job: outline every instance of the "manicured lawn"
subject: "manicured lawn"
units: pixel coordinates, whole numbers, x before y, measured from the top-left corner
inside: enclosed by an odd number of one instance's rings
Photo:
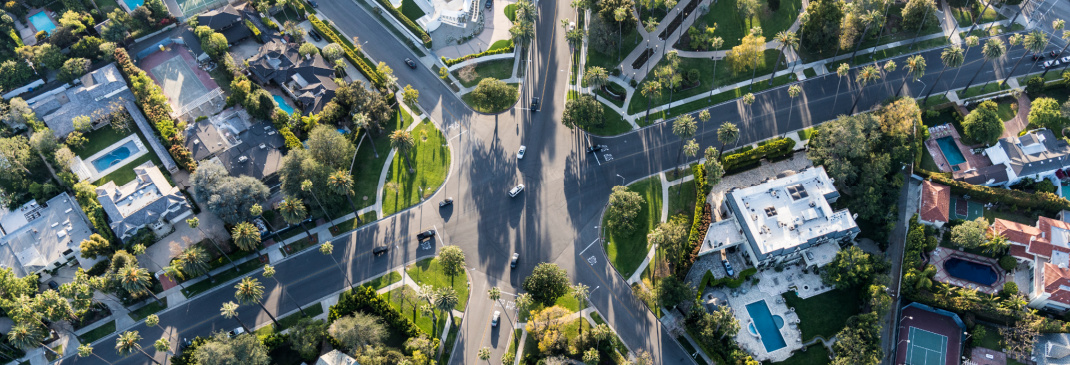
[[[505,49],[507,49],[513,47],[513,43],[512,40],[508,39],[503,39],[505,40],[499,40],[494,42],[488,50]]]
[[[968,89],[956,91],[960,98],[964,98],[991,93],[998,91],[1011,89],[1008,85],[996,82],[990,82],[986,84],[973,85]]]
[[[759,82],[752,86],[743,86],[739,88],[723,91],[712,96],[712,98],[695,100],[684,104],[675,106],[669,110],[672,115],[678,115],[691,112],[727,101],[736,99],[741,97],[748,93],[756,93],[768,89],[777,87],[795,81],[795,74],[776,76],[771,86],[767,82]],[[659,118],[666,118],[665,111],[650,113],[649,122],[646,119],[644,110],[639,118],[635,119],[638,125],[643,126],[649,125]]]
[[[348,232],[361,226],[376,221],[377,217],[375,211],[369,211],[360,216],[363,224],[359,225],[356,218],[351,219],[337,224],[337,225],[330,228],[330,231],[333,236],[346,232]]]
[[[515,4],[510,4],[505,7],[503,11],[506,16],[511,22],[515,22],[515,18],[516,6]]]
[[[353,200],[358,209],[373,205],[375,203],[380,174],[383,168],[390,150],[390,143],[389,136],[394,130],[407,128],[412,123],[414,119],[406,110],[400,109],[395,118],[374,135],[370,134],[357,141],[360,145],[356,158],[355,166],[353,170],[355,182]]]
[[[682,215],[686,217],[688,222],[692,222],[695,209],[696,199],[696,188],[694,180],[692,180],[681,184],[669,187],[669,208],[668,212],[670,217],[678,215]]]
[[[592,47],[588,46],[588,58],[586,64],[587,68],[596,66],[604,68],[608,72],[617,68],[626,56],[642,43],[642,38],[637,36],[640,34],[634,26],[633,29],[622,36],[619,53],[619,58],[616,49],[607,54],[599,51]],[[616,33],[615,29],[612,30]]]
[[[568,293],[558,298],[552,306],[559,306],[573,312],[577,312],[587,307],[587,303],[580,303],[575,297]],[[538,302],[534,302],[528,312],[533,313],[540,311],[548,307]],[[528,316],[524,315],[520,315],[517,322],[527,322]]]
[[[828,349],[819,343],[805,348],[805,351],[800,351],[795,353],[788,359],[782,362],[777,362],[772,364],[787,365],[815,365],[830,364]]]
[[[622,134],[632,130],[632,126],[617,112],[611,108],[607,107],[603,107],[603,116],[604,124],[600,126],[594,126],[587,129],[587,132],[597,135],[604,136],[609,136]]]
[[[404,16],[408,18],[414,23],[420,18],[424,16],[425,12],[412,0],[403,0],[399,9]]]
[[[470,80],[465,80],[460,77],[459,69],[452,74],[461,82],[464,87],[474,87],[484,78],[492,78],[502,80],[510,78],[514,63],[514,59],[502,59],[484,62],[476,64],[474,68],[475,76]]]
[[[983,324],[981,324],[975,327],[973,334],[976,334],[977,328],[983,328],[985,331],[985,336],[980,339],[979,346],[980,347],[991,349],[999,351],[1001,348],[1000,344],[1001,336],[996,327]],[[973,344],[974,339],[971,337],[969,341]]]
[[[854,63],[846,62],[852,66],[861,65],[894,57],[923,50],[941,46],[949,44],[946,38],[941,37],[917,42],[912,49],[909,44],[897,47],[880,50],[876,52],[864,54],[859,53],[856,58]],[[884,37],[881,42],[886,43],[883,39],[887,39],[891,37]]]
[[[78,337],[79,341],[84,344],[88,344],[93,342],[110,334],[116,331],[116,327],[114,319],[92,330],[86,332],[82,335]]]
[[[146,305],[142,307],[132,311],[128,315],[136,321],[138,321],[148,316],[166,308],[167,298],[163,296],[158,303],[155,299],[149,299]]]
[[[949,99],[947,98],[946,94],[942,93],[933,93],[926,102],[924,97],[919,99],[919,103],[922,108],[927,108],[948,103]]]
[[[789,307],[794,307],[801,321],[799,325],[802,333],[802,338],[804,342],[820,335],[826,339],[830,338],[840,331],[846,325],[847,319],[859,312],[860,292],[858,288],[849,288],[847,289],[837,289],[806,299],[801,299],[793,292],[785,293],[783,297]]]
[[[401,276],[397,271],[392,271],[387,274],[376,278],[362,285],[368,287],[378,290],[390,285],[401,280]]]
[[[409,276],[415,280],[418,284],[426,284],[436,288],[452,286],[457,293],[459,300],[455,308],[461,312],[465,309],[468,299],[469,291],[466,272],[462,271],[451,279],[449,276],[444,273],[436,258],[432,259],[425,259],[408,266],[406,270]]]
[[[442,344],[442,349],[441,356],[439,360],[440,364],[448,363],[451,356],[452,350],[455,344],[458,332],[462,323],[462,318],[454,316],[453,321],[446,339],[445,343]]]
[[[735,0],[721,0],[711,7],[710,11],[696,22],[696,27],[703,30],[705,25],[717,25],[716,34],[724,39],[724,43],[721,49],[729,49],[740,44],[743,37],[747,35],[750,29],[756,26],[761,27],[766,40],[770,41],[777,32],[788,29],[800,14],[801,0],[781,0],[779,9],[775,12],[771,11],[766,0],[758,0],[762,5],[762,9],[757,16],[749,19],[740,18]]]
[[[122,132],[118,132],[113,128],[109,126],[105,126],[96,130],[83,134],[87,141],[80,148],[76,149],[72,148],[71,151],[75,153],[78,157],[85,159],[126,137],[130,135],[133,131]]]
[[[513,107],[519,96],[518,89],[519,83],[510,83],[509,86],[513,88],[514,92],[510,94],[504,108],[500,110],[492,110],[482,105],[476,103],[471,93],[462,94],[462,100],[474,110],[478,112],[492,114],[502,112]]]
[[[151,146],[145,138],[137,128],[137,127],[131,119],[130,124],[131,131],[137,134],[141,141],[143,146],[149,151],[145,154],[127,163],[122,167],[97,180],[94,184],[98,186],[102,185],[108,181],[114,181],[117,185],[121,186],[133,180],[136,176],[133,169],[147,161],[152,161],[155,166],[159,167],[163,175],[170,180],[170,175],[164,167],[160,159],[155,153]]]
[[[632,184],[627,188],[631,191],[639,193],[645,200],[636,218],[636,227],[634,231],[626,234],[616,232],[606,228],[608,239],[605,245],[605,249],[613,266],[626,278],[631,276],[646,256],[649,249],[646,237],[647,233],[660,223],[660,219],[662,200],[660,179],[656,177],[651,177]]]
[[[212,276],[215,281],[205,279],[191,285],[187,285],[182,291],[187,298],[191,298],[200,293],[208,290],[216,286],[242,276],[263,266],[259,259],[253,259],[237,265],[238,271],[232,269],[229,263],[225,266],[229,269]]]
[[[969,7],[957,8],[951,8],[952,13],[958,23],[959,27],[968,27],[973,25],[974,21],[985,7],[985,3],[981,1],[971,1]],[[982,24],[1003,19],[1004,17],[998,14],[994,8],[995,4],[993,6],[989,7],[982,17],[976,20],[978,24]]]
[[[922,150],[922,159],[920,167],[925,170],[933,172],[938,172],[940,171],[933,158],[931,154],[929,154],[927,150]]]
[[[437,319],[437,323],[432,322],[432,315],[425,316],[419,308],[419,306],[426,303],[425,301],[417,300],[416,305],[414,310],[414,302],[405,301],[403,304],[403,297],[400,292],[405,291],[410,293],[412,298],[415,298],[415,291],[408,287],[401,287],[380,295],[383,298],[388,300],[393,308],[407,318],[408,318],[425,332],[434,336],[438,336],[445,325],[446,317],[442,315],[442,312],[436,310]]]
[[[706,94],[716,87],[733,84],[751,79],[752,73],[750,69],[737,72],[732,69],[728,62],[714,61],[707,58],[681,58],[679,64],[680,73],[685,75],[688,70],[695,69],[699,71],[699,85],[685,90],[678,90],[671,95],[672,100],[678,100],[695,95]],[[764,60],[753,75],[757,77],[767,75],[773,72],[773,65],[778,57],[778,52],[774,50],[766,50]],[[630,115],[646,109],[648,99],[640,94],[632,98],[627,110]],[[670,99],[669,89],[662,89],[660,97],[651,99],[651,105],[656,106],[668,103]],[[761,90],[761,85],[766,85],[768,81],[756,83],[751,91],[744,87],[744,91],[740,95]],[[666,65],[668,61],[663,58],[657,66]],[[653,68],[646,79],[653,79],[654,72]],[[716,62],[716,69],[713,67]]]
[[[1012,108],[1011,102],[1000,102],[997,104],[998,108],[997,113],[1004,122],[1011,120],[1015,117],[1017,112],[1016,108]]]
[[[313,318],[323,313],[323,309],[321,304],[318,302],[303,308],[304,314],[299,311],[284,317],[277,318],[279,327],[277,329],[270,325],[265,326],[255,330],[254,332],[259,335],[266,336],[276,332],[285,330],[290,328],[297,324],[302,318]]]
[[[383,215],[387,216],[408,207],[416,204],[432,194],[444,181],[449,168],[450,154],[445,138],[429,119],[428,118],[411,132],[416,144],[406,156],[396,155],[389,168],[387,184],[384,188]],[[389,188],[396,184],[396,189]]]

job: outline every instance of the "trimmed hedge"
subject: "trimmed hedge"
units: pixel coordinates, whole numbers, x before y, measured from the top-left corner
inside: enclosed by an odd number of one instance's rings
[[[359,286],[341,294],[338,303],[330,307],[328,319],[329,323],[340,318],[358,311],[374,315],[382,319],[385,325],[394,331],[398,331],[407,338],[417,337],[421,334],[425,334],[428,338],[432,338],[431,334],[425,333],[414,323],[391,306],[389,302],[378,295],[375,289],[363,286]],[[441,340],[433,337],[432,342],[433,352],[437,352]]]
[[[682,280],[690,270],[693,263],[697,260],[699,252],[701,248],[701,243],[709,226],[712,222],[710,218],[712,211],[710,206],[705,202],[710,190],[705,175],[705,169],[704,164],[697,164],[692,167],[696,191],[696,200],[694,216],[688,239],[688,244],[690,248],[690,255],[684,257],[677,274],[678,278]]]
[[[258,42],[263,42],[262,38],[262,34],[258,27],[255,26],[250,20],[246,19],[244,23],[251,32]]]
[[[739,288],[744,282],[757,273],[757,268],[748,268],[740,272],[738,278],[725,277],[718,279],[713,279],[712,275],[704,276],[702,287],[714,287],[724,285],[732,289]]]
[[[153,82],[140,68],[133,64],[128,54],[124,48],[117,48],[114,54],[116,62],[126,78],[145,117],[153,126],[163,143],[168,149],[178,166],[187,171],[193,172],[196,168],[196,162],[192,159],[190,151],[181,143],[181,137],[177,132],[174,120],[170,116],[172,110],[160,87]]]
[[[458,58],[448,59],[445,56],[441,57],[442,61],[449,67],[468,60],[476,58],[485,56],[509,53],[513,52],[516,46],[511,46],[513,47],[494,49],[485,51],[479,53],[466,55]]]
[[[953,194],[966,194],[978,199],[989,202],[1006,204],[1021,209],[1039,209],[1045,211],[1045,216],[1053,216],[1062,210],[1070,210],[1070,201],[1055,194],[1048,192],[1029,193],[1021,191],[1007,189],[973,185],[952,179],[941,173],[935,173],[915,168],[915,173],[924,178],[929,178],[933,181],[950,187]]]
[[[352,63],[374,84],[380,85],[384,82],[381,75],[359,55],[350,42],[342,37],[330,27],[318,19],[315,15],[309,14],[308,19],[316,30],[332,42],[340,45],[345,52],[346,58]]]
[[[378,0],[379,4],[385,8],[396,18],[400,21],[411,31],[418,37],[420,38],[426,48],[431,48],[432,40],[426,31],[413,22],[415,20],[410,19],[402,13],[387,0]],[[482,12],[482,9],[478,10]]]
[[[792,152],[794,148],[795,141],[789,138],[779,138],[753,149],[737,153],[730,154],[722,157],[722,164],[725,171],[735,171],[743,168],[747,168],[757,164],[762,158],[775,158],[784,156]]]

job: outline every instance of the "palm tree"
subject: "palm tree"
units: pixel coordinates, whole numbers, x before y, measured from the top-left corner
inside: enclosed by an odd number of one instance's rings
[[[163,270],[166,276],[179,285],[181,289],[186,289],[181,281],[185,276],[182,271],[179,260],[172,260],[170,264],[164,267]]]
[[[236,290],[235,297],[240,304],[250,304],[254,303],[258,304],[269,317],[277,328],[281,328],[276,319],[267,309],[262,302],[264,287],[259,283],[257,279],[250,277],[244,277],[235,287]]]
[[[609,82],[609,76],[607,72],[604,68],[597,66],[593,66],[587,68],[583,78],[587,85],[597,90]]]
[[[700,150],[700,146],[693,137],[685,143],[682,148],[683,154],[689,158],[693,158],[697,156],[697,155]],[[678,188],[677,195],[683,190]]]
[[[229,301],[222,304],[220,311],[221,315],[225,318],[232,318],[239,322],[240,326],[246,331],[244,332],[251,333],[250,329],[241,320],[237,311],[239,307],[239,305],[233,301]]]
[[[434,310],[434,306],[437,301],[438,294],[432,286],[425,284],[419,286],[419,291],[417,294],[418,298],[427,302],[427,305],[421,308],[426,311],[429,311],[432,317],[432,323],[437,324],[437,316]]]
[[[132,294],[147,293],[153,297],[159,305],[165,305],[150,289],[151,283],[150,276],[147,269],[130,264],[120,269],[117,274],[120,285],[123,289]]]
[[[17,321],[13,326],[7,335],[8,342],[19,349],[26,350],[30,350],[37,347],[43,347],[54,355],[59,356],[57,352],[46,346],[41,342],[46,335],[42,328],[35,324]]]
[[[993,3],[1002,3],[1004,0],[990,0],[985,2],[985,6],[981,13],[974,19],[973,24],[970,29],[965,34],[971,34],[975,29],[979,23],[979,20],[983,17],[985,13]],[[1024,8],[1024,4],[1020,4],[1023,6]],[[1009,23],[1012,24],[1014,23]]]
[[[708,109],[704,109],[698,113],[698,118],[701,123],[702,129],[704,132],[704,126],[706,122],[708,122],[711,117],[711,115]]]
[[[302,181],[300,186],[302,191],[310,194],[321,208],[321,209],[331,225],[334,226],[334,220],[325,208],[325,207],[319,199],[313,188],[313,184],[308,178]]]
[[[776,65],[780,64],[780,58],[786,50],[794,49],[798,45],[799,41],[795,32],[789,31],[781,31],[774,36],[774,40],[778,41],[780,45],[779,47],[780,51]],[[774,78],[770,76],[769,85],[772,85]],[[794,64],[791,72],[794,73]],[[775,73],[776,66],[774,66],[774,71]],[[784,62],[787,62],[786,58]]]
[[[740,133],[739,129],[734,123],[728,122],[724,122],[718,129],[717,134],[717,138],[721,145],[721,149],[717,155],[721,155],[725,149],[726,145],[735,143],[739,139]]]
[[[285,287],[281,285],[277,278],[274,278],[276,272],[275,267],[269,264],[265,264],[262,276],[266,278],[271,278],[276,281],[277,286],[280,288],[284,297],[288,297],[291,301],[297,308],[303,316],[307,316],[300,304],[296,302],[293,297],[288,295],[285,291]]]
[[[407,130],[399,129],[391,133],[390,138],[390,143],[391,147],[397,150],[397,155],[406,162],[410,173],[414,171],[410,159],[406,157],[411,149],[415,146],[415,141],[411,134]]]
[[[434,307],[443,313],[444,316],[452,316],[452,310],[459,302],[458,296],[455,290],[451,287],[444,287],[437,290],[435,296]]]
[[[980,44],[978,36],[968,36],[963,40],[966,47],[964,55],[968,55],[971,48]],[[961,74],[962,68],[960,67],[956,72],[954,80],[958,80],[958,76]],[[1016,34],[1011,36],[1012,39],[1017,39],[1018,35]]]
[[[362,134],[362,138],[366,138],[372,143],[372,150],[374,153],[376,158],[380,158],[374,143],[374,139],[369,137],[369,134],[375,131],[378,124],[372,122],[365,112],[355,112],[351,118],[355,128],[364,130],[366,133]]]
[[[882,86],[886,84],[889,80],[885,75],[889,74],[897,69],[897,65],[893,60],[889,60],[884,64],[883,68],[879,67],[878,68],[880,72],[881,77],[884,81],[882,82]]]
[[[881,21],[883,17],[881,13],[874,10],[870,10],[861,14],[860,19],[864,26],[862,34],[860,35],[854,51],[852,53],[850,62],[854,63],[856,55],[860,47],[864,42],[870,28],[874,24]]]
[[[1034,55],[1042,52],[1047,45],[1048,38],[1041,30],[1034,29],[1033,31],[1025,35],[1022,39],[1022,44],[1023,48]],[[1006,84],[1009,79],[1014,73],[1016,69],[1022,60],[1029,56],[1025,55],[1016,62],[1010,73],[1008,73],[1006,78],[1002,82],[1002,84]]]
[[[230,263],[236,271],[240,270],[229,256],[214,240],[211,236],[207,234],[200,228],[199,223],[199,217],[194,217],[186,220],[187,224],[192,228],[196,229],[210,241],[217,249]]]
[[[479,359],[486,361],[489,363],[490,353],[490,349],[487,347],[483,347],[479,349],[478,354]],[[619,9],[617,10],[621,10],[623,9]]]
[[[795,103],[794,100],[801,92],[801,87],[798,83],[790,86],[787,90],[788,94],[792,101],[789,110],[789,115],[788,119],[789,123],[790,123]]]
[[[838,98],[840,88],[842,84],[842,81],[849,71],[849,67],[846,63],[842,63],[836,68],[836,73],[838,77],[836,97],[834,101],[833,108],[835,110],[836,103],[838,103],[839,96]]]
[[[88,356],[92,355],[96,357],[100,360],[109,364],[114,364],[111,362],[106,360],[98,355],[94,353],[92,345],[88,344],[81,344],[78,348],[78,356],[82,358],[88,357]]]
[[[261,242],[261,238],[259,229],[249,222],[241,222],[232,227],[232,238],[237,246],[242,250],[251,252],[256,250]]]
[[[998,234],[993,236],[987,241],[982,244],[985,253],[1002,253],[1008,248],[1010,244],[1006,237]]]
[[[167,338],[162,337],[155,341],[153,345],[155,349],[159,352],[163,352],[165,355],[165,362],[168,355],[171,351],[171,347],[170,342]]]
[[[936,79],[922,103],[924,105],[935,89],[944,72],[949,68],[957,68],[962,65],[964,58],[964,53],[962,48],[957,45],[952,45],[952,46],[944,49],[941,54],[941,60],[945,66],[938,75],[937,79]]]
[[[881,77],[880,71],[875,64],[863,67],[856,76],[856,81],[859,85],[859,93],[850,111],[850,114],[854,114],[855,109],[863,94],[864,87],[871,82],[878,81]]]
[[[649,124],[649,116],[651,108],[651,98],[660,98],[662,88],[660,82],[653,80],[648,80],[643,83],[641,87],[641,91],[642,95],[646,97],[648,101],[648,106],[645,118]]]
[[[311,244],[314,240],[304,223],[304,221],[307,217],[307,211],[304,205],[300,200],[289,197],[279,203],[279,209],[284,221],[291,225],[300,224],[305,231]]]
[[[907,71],[909,76],[915,81],[921,78],[925,74],[926,62],[924,58],[920,55],[913,55],[915,56],[908,57],[904,65],[904,69]],[[901,91],[905,86],[908,78],[904,78],[903,82],[896,92],[897,97]]]
[[[1052,25],[1053,29],[1053,35],[1055,31],[1061,31],[1065,26],[1065,20],[1061,19],[1058,19],[1053,21]],[[1045,71],[1041,74],[1042,79],[1051,68],[1045,68]],[[1064,32],[1062,36],[1065,42],[1068,35]],[[1047,44],[1050,44],[1051,37],[1048,37],[1045,47],[1046,49]],[[1062,50],[1065,50],[1066,46],[1065,44],[1063,48],[1064,49],[1060,50],[1060,55],[1062,52]],[[1067,45],[1070,45],[1068,42]]]
[[[669,89],[670,95],[667,111],[671,110],[671,105],[675,88],[679,86],[679,66],[680,58],[676,50],[672,50],[667,52],[665,56],[668,63],[665,68],[662,69],[665,76],[664,75],[666,81],[661,82]]]
[[[694,136],[697,129],[696,123],[693,117],[689,114],[684,114],[677,118],[673,123],[672,130],[675,135],[682,140],[686,140]],[[680,157],[678,153],[678,162]]]
[[[320,246],[319,250],[323,255],[330,256],[336,264],[343,276],[344,280],[349,287],[354,287],[344,269],[336,258],[333,257],[333,245],[329,242],[325,242]]]
[[[1001,303],[1001,306],[1011,310],[1016,311],[1020,310],[1028,304],[1028,300],[1021,294],[1015,293]]]
[[[984,62],[967,84],[963,90],[967,90],[977,76],[989,61],[1002,57],[1006,50],[1002,40],[994,37],[988,39],[983,49]]]
[[[708,97],[708,102],[712,102],[712,97],[715,91],[718,89],[716,83],[716,75],[717,63],[719,59],[716,57],[711,57],[714,61],[712,77],[712,86],[710,93]],[[716,51],[723,46],[724,42],[722,37],[713,37],[710,41],[710,50]]]
[[[172,266],[176,266],[191,277],[195,277],[205,273],[208,277],[209,282],[215,281],[210,273],[210,268],[208,264],[209,259],[206,252],[198,245],[191,245],[181,252],[172,263]]]
[[[143,349],[138,343],[142,339],[138,331],[127,331],[122,333],[117,337],[115,349],[116,349],[117,353],[123,356],[128,356],[136,350],[140,352],[154,363],[157,364],[161,364],[147,353]]]
[[[613,10],[614,19],[618,24],[618,37],[623,36],[621,28],[623,23],[627,18],[628,13],[628,9],[624,7],[620,7]],[[620,62],[621,45],[624,43],[618,40],[618,62]]]
[[[352,175],[341,169],[340,169],[332,173],[328,178],[328,187],[336,194],[345,196],[350,204],[358,224],[362,223],[359,215],[359,211],[353,202],[352,197],[354,193],[352,187],[354,181]]]

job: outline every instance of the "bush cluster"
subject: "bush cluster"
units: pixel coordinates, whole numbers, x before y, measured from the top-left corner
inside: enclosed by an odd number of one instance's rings
[[[1004,204],[1022,209],[1042,209],[1045,216],[1054,216],[1062,210],[1070,210],[1070,201],[1050,192],[1042,192],[1030,193],[1007,189],[973,185],[963,182],[951,179],[944,174],[931,172],[920,169],[915,169],[916,173],[924,178],[929,178],[933,181],[950,187],[953,195],[967,195],[987,202]]]
[[[308,19],[315,29],[321,34],[332,42],[337,44],[343,48],[346,58],[352,63],[373,83],[380,86],[383,82],[382,78],[375,69],[364,61],[357,53],[350,42],[343,38],[321,21],[314,15],[309,14]]]
[[[792,152],[796,141],[789,138],[779,138],[756,148],[737,153],[728,154],[722,157],[722,165],[725,171],[737,171],[758,164],[761,159],[766,158],[775,158],[784,156]]]
[[[707,182],[705,171],[705,165],[701,164],[697,164],[692,167],[694,179],[696,187],[695,208],[692,225],[689,233],[688,244],[690,248],[690,254],[682,259],[685,261],[680,264],[680,268],[677,272],[678,278],[682,279],[689,272],[691,267],[698,257],[702,241],[708,228],[712,221],[712,214],[711,207],[705,201],[710,189]]]
[[[407,28],[413,32],[416,36],[420,38],[426,48],[430,48],[432,43],[431,37],[411,19],[404,15],[399,9],[394,7],[388,0],[378,0],[381,6],[387,9],[395,18],[400,20]],[[481,9],[476,11],[483,11]]]
[[[449,67],[468,60],[486,56],[509,53],[513,52],[516,46],[512,46],[505,48],[493,49],[478,53],[473,54],[469,54],[458,58],[449,59],[445,57],[441,57],[442,61]]]
[[[700,286],[701,288],[710,287],[714,287],[724,285],[732,289],[739,288],[744,282],[757,273],[757,269],[752,267],[741,271],[737,278],[725,277],[718,279],[713,279],[712,274],[704,277],[703,282]]]
[[[192,155],[186,147],[181,143],[182,138],[178,133],[174,121],[170,115],[172,111],[160,87],[153,82],[142,70],[132,63],[130,57],[124,48],[116,48],[115,53],[115,60],[126,77],[142,111],[168,149],[178,166],[187,171],[194,171],[197,163],[192,159]]]
[[[375,289],[364,286],[359,286],[348,291],[342,293],[337,303],[329,308],[328,322],[332,322],[340,318],[358,311],[374,315],[383,320],[384,324],[394,332],[402,334],[406,339],[418,337],[423,334],[432,339],[432,349],[437,350],[441,341],[422,331],[418,326],[395,309],[389,302],[378,295]]]

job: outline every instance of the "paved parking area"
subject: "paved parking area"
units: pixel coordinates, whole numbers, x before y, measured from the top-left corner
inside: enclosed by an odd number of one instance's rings
[[[469,24],[469,28],[461,28],[443,24],[431,34],[434,46],[442,45],[434,50],[437,55],[448,58],[457,58],[465,55],[483,52],[489,48],[495,41],[510,39],[509,30],[512,26],[512,22],[505,16],[504,10],[507,5],[515,3],[515,0],[494,0],[491,9],[482,8],[484,16],[484,30],[472,39],[462,44],[457,44],[457,39],[469,35],[474,24]]]

